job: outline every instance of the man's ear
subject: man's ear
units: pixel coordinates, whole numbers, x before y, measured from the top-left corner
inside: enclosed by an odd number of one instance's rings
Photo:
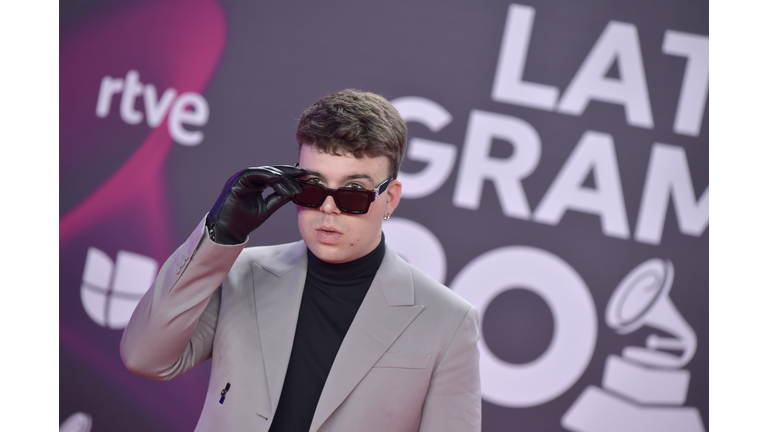
[[[394,179],[390,183],[386,189],[385,194],[387,201],[387,205],[386,210],[387,214],[392,214],[397,207],[399,203],[401,196],[402,188],[402,184],[399,180]]]

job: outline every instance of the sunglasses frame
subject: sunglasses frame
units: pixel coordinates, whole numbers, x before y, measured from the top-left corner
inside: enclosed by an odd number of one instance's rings
[[[315,186],[320,188],[324,191],[324,195],[320,203],[315,205],[298,202],[296,198],[299,194],[292,196],[292,201],[297,205],[310,208],[319,208],[324,203],[328,196],[332,197],[337,208],[344,213],[353,214],[364,214],[368,212],[371,203],[375,201],[387,188],[389,184],[394,178],[390,177],[382,182],[372,190],[347,187],[343,187],[335,189],[331,189],[326,187],[321,184],[311,183],[305,180],[296,180],[301,185],[303,194],[304,185],[311,186]],[[337,197],[338,192],[346,193],[350,192],[363,194],[368,198],[364,209],[359,211],[346,209],[341,206]]]

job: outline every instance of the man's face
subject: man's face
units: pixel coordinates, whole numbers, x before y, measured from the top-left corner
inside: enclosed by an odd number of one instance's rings
[[[384,193],[371,203],[367,214],[351,214],[340,212],[332,197],[328,196],[320,207],[312,208],[297,206],[298,224],[301,235],[308,247],[314,255],[328,263],[344,263],[365,256],[376,248],[380,242],[383,217],[393,212],[400,200],[401,182],[392,180]],[[339,156],[321,153],[314,146],[302,145],[299,157],[299,166],[310,173],[302,179],[321,184],[327,188],[354,187],[371,190],[388,178],[389,167],[388,160],[382,156],[374,158],[367,157],[357,158],[351,155]]]

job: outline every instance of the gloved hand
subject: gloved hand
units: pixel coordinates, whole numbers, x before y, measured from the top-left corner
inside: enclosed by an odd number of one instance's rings
[[[301,187],[296,183],[295,178],[306,175],[306,170],[288,165],[252,167],[238,172],[227,181],[219,197],[207,216],[206,225],[211,238],[218,244],[239,244],[244,242],[250,233],[261,225],[278,209],[291,200],[291,196],[301,192]],[[263,198],[262,193],[268,186],[274,189],[273,193]]]

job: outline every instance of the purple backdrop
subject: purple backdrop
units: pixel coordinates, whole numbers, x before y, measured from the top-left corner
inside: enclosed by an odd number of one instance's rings
[[[380,93],[391,100],[408,122],[410,142],[403,168],[404,200],[385,228],[388,239],[403,256],[471,301],[482,311],[483,431],[516,429],[589,431],[628,430],[706,431],[709,420],[709,237],[708,4],[694,1],[591,2],[543,1],[323,3],[190,0],[83,2],[60,3],[60,423],[76,413],[95,431],[193,430],[201,408],[209,372],[209,362],[172,382],[155,382],[130,374],[121,363],[118,346],[125,321],[157,269],[205,215],[230,174],[247,166],[296,162],[295,124],[302,110],[321,96],[349,87]],[[291,204],[277,212],[251,239],[252,245],[280,243],[299,239]]]

